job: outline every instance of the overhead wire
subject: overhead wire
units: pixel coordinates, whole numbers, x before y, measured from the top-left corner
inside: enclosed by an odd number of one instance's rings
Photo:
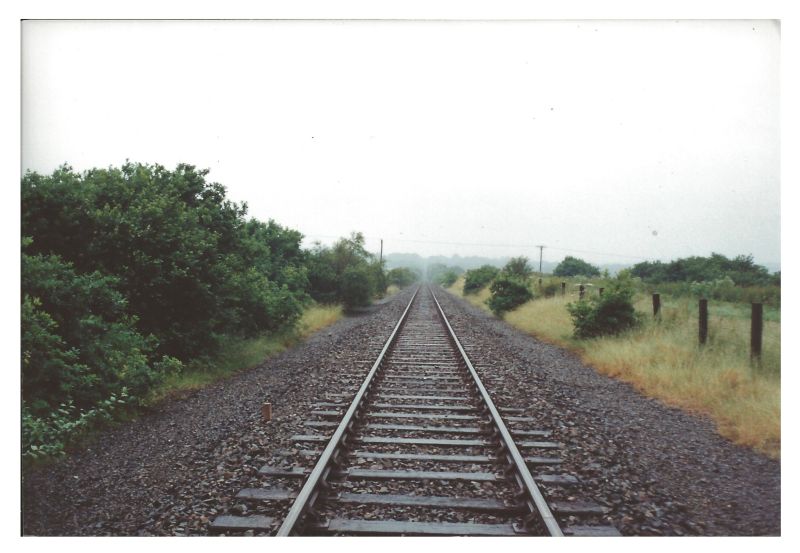
[[[424,240],[404,238],[389,238],[383,237],[385,241],[441,245],[477,247],[512,248],[520,248],[529,249],[538,248],[538,245],[528,244],[503,244],[481,243],[457,242],[444,241]],[[638,260],[647,262],[648,258],[624,254],[569,248],[565,248],[554,246],[545,246],[546,249],[575,253],[609,256]],[[319,238],[328,238],[337,239],[341,236],[325,235],[316,235],[308,235],[305,237],[310,239]],[[379,238],[368,236],[364,236],[365,239],[374,240],[379,240]]]

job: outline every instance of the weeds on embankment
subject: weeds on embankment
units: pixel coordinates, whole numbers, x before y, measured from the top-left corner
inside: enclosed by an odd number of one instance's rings
[[[402,288],[395,284],[392,284],[387,287],[382,299],[391,297],[393,296],[402,290]]]
[[[565,304],[578,299],[570,289],[571,295],[534,299],[505,315],[506,322],[545,341],[567,348],[579,354],[583,361],[595,367],[602,373],[628,382],[644,394],[661,400],[670,405],[707,415],[714,421],[720,434],[739,444],[749,446],[774,458],[780,458],[780,372],[780,310],[775,308],[765,308],[762,355],[760,364],[751,363],[749,352],[750,336],[749,305],[709,301],[709,337],[705,347],[698,344],[697,300],[662,296],[661,318],[653,320],[650,296],[636,295],[636,311],[643,314],[644,322],[636,329],[616,336],[579,340],[572,336],[573,326]],[[459,280],[448,290],[487,311],[485,300],[490,296],[487,287],[474,295],[462,295],[463,280]]]
[[[247,339],[229,337],[224,340],[218,354],[209,359],[194,361],[188,370],[167,377],[163,383],[148,398],[147,403],[152,404],[182,392],[200,389],[212,383],[229,377],[241,371],[255,367],[269,357],[288,349],[317,331],[335,322],[342,317],[342,305],[313,305],[304,311],[295,330],[282,333]]]

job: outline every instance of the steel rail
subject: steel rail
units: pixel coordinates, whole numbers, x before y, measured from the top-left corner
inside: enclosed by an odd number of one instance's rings
[[[532,476],[510,433],[502,419],[489,394],[469,359],[467,354],[452,328],[432,289],[428,289],[437,307],[439,315],[448,331],[451,339],[459,351],[488,410],[493,423],[498,432],[507,456],[515,470],[518,483],[528,497],[527,502],[531,513],[538,514],[551,536],[563,536],[562,530]]]
[[[359,409],[387,353],[394,342],[421,287],[419,286],[412,297],[391,334],[351,403],[349,408],[326,446],[304,484],[277,533],[276,536],[289,536],[294,530],[301,518],[313,504],[318,495],[318,486],[323,483],[330,470],[338,449],[354,421],[355,415]]]

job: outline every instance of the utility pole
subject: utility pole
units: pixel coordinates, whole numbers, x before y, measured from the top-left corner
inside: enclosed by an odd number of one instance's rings
[[[539,245],[535,247],[538,247],[540,250],[539,271],[540,277],[542,273],[542,256],[544,245]]]
[[[383,241],[384,240],[380,239],[380,254],[379,261],[381,268],[382,266],[382,259],[383,245]]]

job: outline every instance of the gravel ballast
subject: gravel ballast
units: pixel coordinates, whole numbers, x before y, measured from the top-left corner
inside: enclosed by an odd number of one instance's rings
[[[345,318],[262,365],[185,397],[165,402],[134,421],[100,433],[89,445],[60,461],[25,473],[22,488],[24,535],[208,535],[209,522],[218,515],[254,513],[234,497],[241,489],[265,485],[257,470],[264,464],[282,465],[300,458],[290,436],[309,432],[303,425],[316,402],[326,401],[356,375],[366,373],[414,290],[408,289],[361,314]],[[526,410],[526,415],[537,419],[530,427],[553,430],[553,439],[563,444],[561,470],[578,476],[582,484],[570,494],[608,507],[604,520],[628,535],[776,535],[780,533],[780,463],[720,438],[709,420],[682,412],[645,397],[626,384],[601,375],[568,352],[532,338],[439,289],[436,294],[496,403]],[[273,403],[273,421],[263,423],[259,409],[264,400]]]
[[[437,295],[455,331],[495,400],[508,406],[528,408],[527,416],[541,417],[541,427],[553,429],[553,439],[564,443],[562,468],[581,478],[581,496],[612,508],[607,518],[625,535],[780,535],[780,463],[720,437],[710,419],[686,413],[640,394],[628,384],[599,374],[564,349],[543,343],[444,291],[437,290]]]

